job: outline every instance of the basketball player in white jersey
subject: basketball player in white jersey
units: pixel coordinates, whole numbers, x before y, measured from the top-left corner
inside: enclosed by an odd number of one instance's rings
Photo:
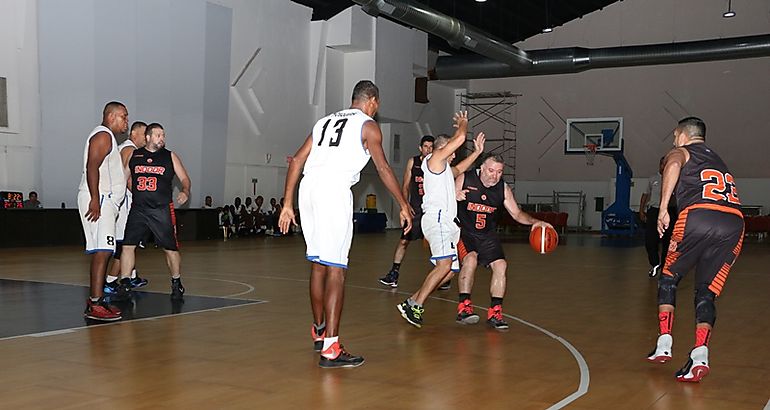
[[[120,274],[120,258],[126,223],[131,206],[132,200],[132,195],[129,183],[126,191],[125,198],[119,210],[116,229],[116,249],[111,269],[106,279],[104,289],[104,293],[109,294],[113,294],[117,293],[118,287],[118,281]],[[146,143],[145,131],[147,127],[146,123],[140,121],[136,121],[131,125],[129,137],[118,147],[124,169],[126,174],[127,184],[130,180],[130,171],[128,168],[128,162],[134,150],[144,147]],[[148,281],[138,276],[135,269],[132,269],[130,280],[132,288],[137,288],[147,285]]]
[[[377,124],[372,118],[379,108],[379,90],[371,81],[364,80],[357,83],[354,89],[350,108],[329,115],[319,120],[290,163],[285,186],[285,202],[279,217],[279,229],[285,234],[293,222],[296,226],[294,211],[294,195],[296,186],[304,165],[304,176],[299,189],[299,203],[303,232],[307,247],[306,258],[311,262],[310,295],[314,322],[311,331],[315,350],[322,354],[318,365],[323,368],[354,367],[363,364],[365,358],[347,353],[338,340],[339,323],[344,299],[344,283],[353,228],[353,204],[351,186],[358,182],[360,172],[371,156],[382,181],[400,205],[400,220],[407,233],[411,228],[411,210],[385,157],[382,146],[382,134]]]
[[[92,131],[85,144],[82,176],[78,196],[78,207],[86,239],[86,253],[92,255],[90,270],[90,294],[84,314],[86,318],[103,321],[112,321],[121,319],[121,310],[107,304],[103,298],[103,288],[107,265],[110,257],[115,251],[115,234],[118,209],[124,198],[126,189],[126,178],[114,134],[126,133],[128,126],[128,111],[123,103],[112,101],[104,107],[102,124]]]
[[[442,283],[450,279],[454,272],[460,271],[457,253],[457,245],[461,231],[454,221],[457,214],[457,207],[455,187],[455,177],[468,170],[473,163],[483,151],[484,141],[484,134],[480,132],[474,140],[475,151],[455,167],[449,166],[455,155],[455,151],[465,143],[468,119],[467,112],[457,112],[454,117],[456,131],[451,138],[439,137],[435,140],[433,152],[426,157],[421,166],[424,174],[423,186],[424,190],[422,226],[424,235],[430,246],[431,252],[431,261],[436,265],[427,276],[419,290],[397,306],[403,318],[419,329],[422,325],[423,305],[430,294]]]

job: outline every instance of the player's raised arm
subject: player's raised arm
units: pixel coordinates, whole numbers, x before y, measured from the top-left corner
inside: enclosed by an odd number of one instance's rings
[[[463,173],[472,167],[474,163],[483,152],[484,151],[485,135],[482,131],[474,139],[474,151],[458,164],[452,167],[453,175],[456,178]]]
[[[431,156],[428,160],[428,167],[431,172],[438,173],[442,173],[446,165],[445,162],[465,141],[467,130],[468,117],[467,116],[467,111],[456,112],[453,118],[455,130],[455,132],[447,144],[439,148],[434,148]]]

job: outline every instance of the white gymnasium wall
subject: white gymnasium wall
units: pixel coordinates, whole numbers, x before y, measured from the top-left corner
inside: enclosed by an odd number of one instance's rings
[[[41,157],[40,120],[38,68],[37,13],[37,2],[22,0],[0,0],[0,77],[6,77],[8,101],[9,127],[0,127],[0,190],[24,191],[25,199],[29,190],[38,191],[41,200],[51,205],[58,205],[46,198],[46,194],[42,189],[42,181],[40,169]]]
[[[221,88],[227,81],[229,62],[221,59],[229,54],[221,48],[229,48],[231,25],[230,11],[201,0],[191,1],[175,0],[159,2],[148,0],[130,1],[89,1],[65,2],[40,0],[38,4],[42,159],[43,200],[47,207],[63,202],[72,208],[82,170],[83,149],[87,135],[101,120],[101,110],[106,102],[117,99],[128,106],[130,121],[161,122],[166,130],[168,148],[177,152],[183,160],[193,183],[193,194],[189,206],[199,206],[207,192],[221,192],[221,181],[224,176],[224,140],[228,107],[223,101]],[[120,30],[115,29],[116,16],[120,16]]]
[[[214,3],[231,8],[233,16],[229,82],[231,86],[240,75],[236,85],[229,87],[229,103],[226,164],[226,175],[224,179],[224,198],[215,198],[215,204],[232,204],[234,197],[255,196],[252,180],[257,179],[256,193],[268,198],[281,196],[283,189],[281,173],[286,167],[286,156],[294,154],[308,133],[315,117],[310,82],[311,48],[317,45],[310,46],[312,10],[291,1],[215,0]]]

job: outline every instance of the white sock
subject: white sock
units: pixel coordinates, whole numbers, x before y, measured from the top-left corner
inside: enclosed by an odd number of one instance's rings
[[[130,279],[133,279],[137,277],[137,273],[136,269],[132,269],[132,272],[130,277],[132,278]]]
[[[324,342],[322,352],[326,350],[333,345],[333,344],[338,342],[338,336],[334,337],[330,337],[324,338]]]
[[[107,275],[106,278],[106,283],[110,283],[115,281],[119,279],[118,278],[117,276]]]

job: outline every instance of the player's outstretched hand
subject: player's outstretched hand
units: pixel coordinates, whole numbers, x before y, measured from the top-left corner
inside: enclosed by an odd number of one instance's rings
[[[403,230],[404,234],[410,232],[412,228],[412,216],[413,210],[409,206],[406,208],[401,208],[400,214],[399,214],[401,225],[404,229]]]
[[[100,204],[98,198],[92,198],[89,203],[89,208],[85,215],[86,219],[91,222],[95,222],[99,219],[100,215]]]
[[[453,117],[454,124],[453,125],[454,128],[458,128],[462,125],[463,125],[467,124],[468,120],[467,111],[460,111],[456,113],[455,113]]]
[[[484,151],[485,135],[483,132],[479,132],[473,141],[474,143],[474,149],[475,151],[480,153]]]
[[[181,205],[185,204],[188,201],[189,197],[185,192],[181,192],[178,194],[177,201],[179,205]]]
[[[290,207],[284,206],[281,211],[279,217],[279,228],[282,234],[288,233],[289,229],[292,224],[296,226],[297,225],[295,217],[294,210]]]
[[[550,223],[543,221],[538,221],[534,223],[533,223],[531,227],[531,231],[538,227],[546,228],[549,227],[553,229],[553,227]]]
[[[662,238],[665,232],[668,228],[670,223],[670,216],[666,209],[661,209],[657,221],[657,230],[660,238]]]

